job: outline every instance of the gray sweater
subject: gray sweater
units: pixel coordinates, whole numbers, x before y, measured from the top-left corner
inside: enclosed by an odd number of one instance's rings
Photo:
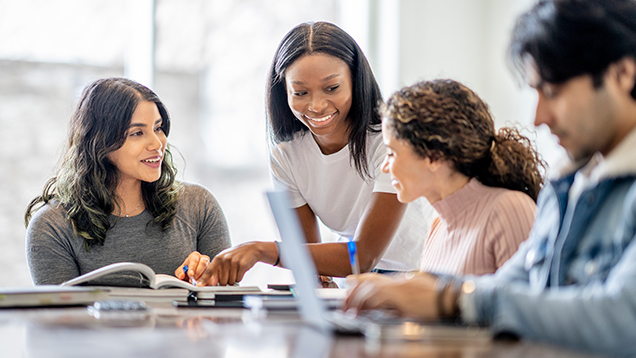
[[[230,246],[229,232],[224,215],[218,203],[211,193],[203,187],[195,184],[183,183],[183,188],[178,197],[176,216],[171,226],[163,232],[158,225],[149,224],[154,217],[146,210],[140,214],[129,218],[110,216],[111,228],[107,231],[104,246],[92,245],[87,252],[84,245],[84,239],[74,235],[70,221],[65,217],[66,211],[55,202],[47,204],[35,213],[27,228],[26,241],[27,261],[33,281],[36,285],[60,283],[112,263],[128,261],[144,263],[149,266],[157,273],[172,274],[191,252],[198,251],[212,257]],[[125,276],[120,277],[111,277],[104,282],[94,284],[129,285],[130,281]]]

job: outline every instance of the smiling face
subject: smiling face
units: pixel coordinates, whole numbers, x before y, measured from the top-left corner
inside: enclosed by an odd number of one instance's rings
[[[312,133],[317,143],[325,154],[339,150],[348,143],[348,124],[347,119],[352,101],[352,81],[349,69],[345,62],[333,56],[318,53],[300,57],[288,67],[285,73],[285,81],[287,93],[288,105],[295,117],[303,123]]]
[[[396,188],[399,202],[408,203],[413,201],[422,196],[426,197],[431,203],[438,201],[439,197],[437,185],[438,177],[436,173],[440,163],[431,161],[430,158],[423,158],[416,154],[410,144],[395,138],[388,129],[385,122],[383,123],[382,130],[383,140],[387,150],[387,154],[382,167],[382,171],[391,175],[391,184]]]
[[[161,165],[167,141],[166,136],[161,127],[162,123],[162,119],[155,102],[141,101],[137,106],[132,116],[124,145],[120,148],[112,153],[108,154],[108,158],[116,167],[118,171],[120,185],[125,182],[153,182],[159,179],[161,175]]]

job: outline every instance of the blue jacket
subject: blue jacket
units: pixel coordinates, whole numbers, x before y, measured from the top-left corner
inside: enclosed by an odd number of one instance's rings
[[[574,205],[568,205],[568,194],[574,180],[573,172],[545,185],[539,196],[535,222],[529,238],[520,247],[517,253],[493,275],[469,278],[475,282],[475,292],[459,297],[464,321],[488,323],[495,333],[513,333],[525,339],[542,341],[582,349],[625,356],[636,356],[636,134],[631,134],[607,156],[592,185],[583,190]]]

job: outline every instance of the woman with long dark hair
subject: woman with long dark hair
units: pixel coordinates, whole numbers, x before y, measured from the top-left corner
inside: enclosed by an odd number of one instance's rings
[[[57,284],[111,263],[129,261],[145,263],[158,273],[170,274],[188,258],[203,262],[231,245],[224,215],[214,197],[203,186],[175,181],[176,171],[167,141],[171,123],[167,110],[155,93],[143,85],[124,78],[99,79],[86,87],[70,122],[68,143],[55,177],[48,180],[41,195],[32,200],[26,211],[28,264],[35,284]],[[125,278],[109,278],[108,284],[134,284]]]
[[[293,205],[299,216],[319,273],[326,276],[346,276],[352,272],[345,243],[321,243],[318,219],[344,240],[352,239],[357,242],[360,266],[362,273],[375,269],[380,271],[409,270],[416,268],[419,261],[419,254],[428,225],[426,219],[432,211],[427,203],[420,202],[407,205],[399,203],[389,177],[380,171],[384,152],[381,136],[381,120],[376,108],[383,98],[365,56],[352,37],[334,24],[323,22],[299,24],[282,39],[273,59],[267,85],[267,112],[269,131],[273,144],[270,158],[272,178],[277,189],[289,191]],[[273,242],[250,242],[226,251],[214,259],[202,279],[212,284],[240,282],[245,271],[258,261],[279,265],[278,250]]]

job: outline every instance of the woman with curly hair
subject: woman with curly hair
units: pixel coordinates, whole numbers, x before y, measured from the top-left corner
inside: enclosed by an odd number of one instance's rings
[[[487,105],[471,90],[459,83],[451,80],[435,80],[406,87],[395,93],[380,110],[383,116],[383,139],[387,149],[383,170],[390,173],[400,201],[405,204],[423,196],[432,204],[438,215],[433,223],[422,254],[421,271],[449,274],[484,274],[494,272],[510,258],[521,242],[527,238],[534,219],[535,203],[543,181],[541,173],[545,166],[527,139],[512,128],[494,129],[494,122]]]
[[[154,92],[143,85],[124,78],[99,79],[85,88],[70,123],[68,144],[56,175],[47,181],[42,194],[29,204],[25,214],[27,229],[27,259],[34,284],[58,284],[93,270],[115,262],[132,261],[147,264],[157,273],[172,274],[184,261],[190,259],[203,262],[230,246],[229,233],[223,212],[212,194],[201,186],[175,181],[176,171],[167,141],[171,123],[166,108]],[[108,277],[98,284],[119,285],[139,285],[139,276]]]

